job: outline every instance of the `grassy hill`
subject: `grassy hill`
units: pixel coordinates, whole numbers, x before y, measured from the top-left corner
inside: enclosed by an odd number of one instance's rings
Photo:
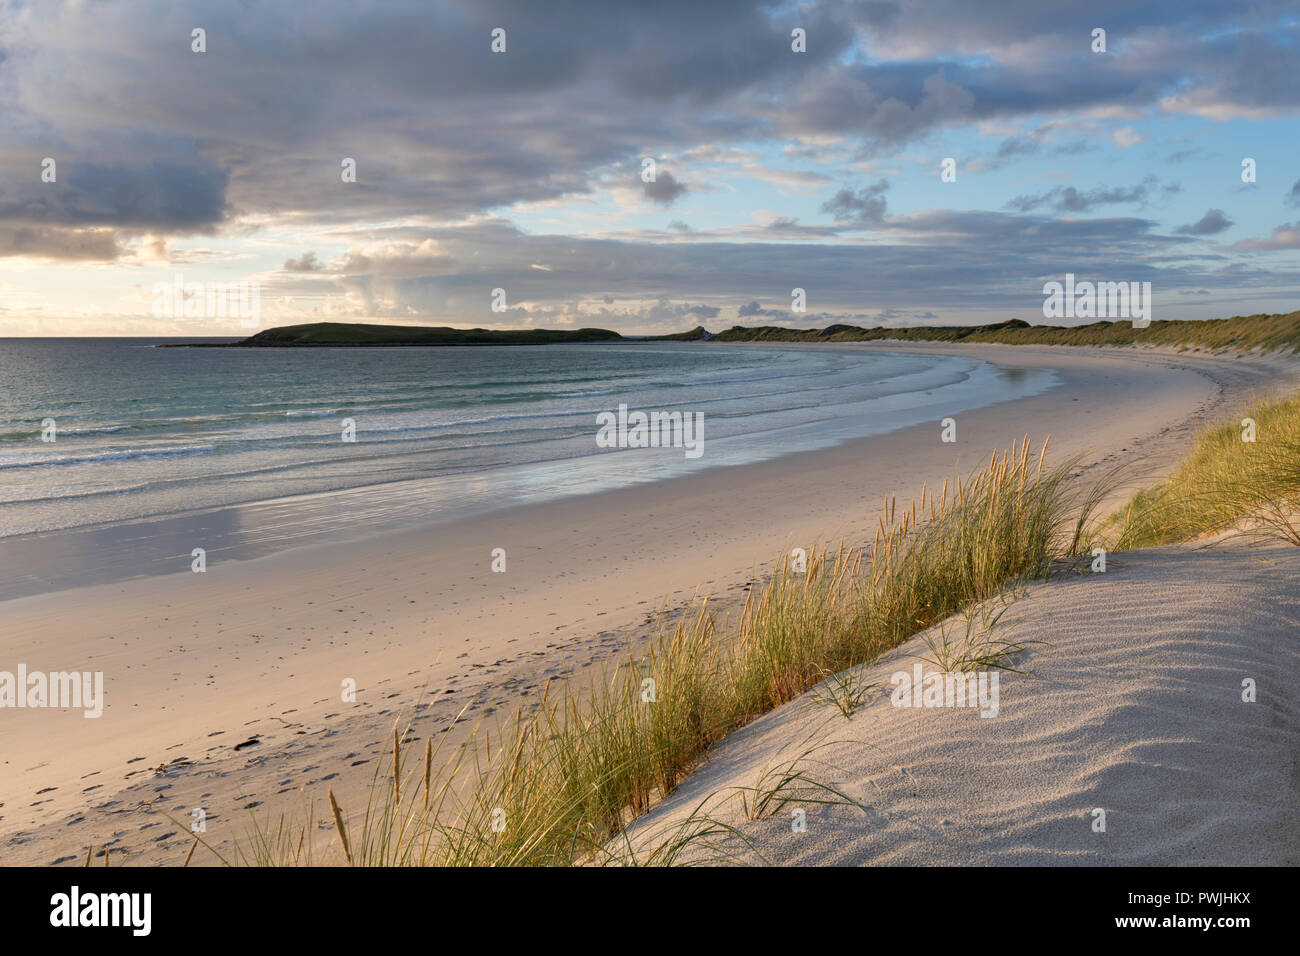
[[[547,329],[506,330],[460,329],[443,327],[398,326],[324,322],[267,329],[237,343],[236,347],[384,346],[531,345],[560,343],[619,341],[623,338],[616,332],[599,329],[559,330]]]

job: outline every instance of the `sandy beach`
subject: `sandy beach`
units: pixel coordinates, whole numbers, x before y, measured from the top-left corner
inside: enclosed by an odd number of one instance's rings
[[[1154,480],[1185,452],[1197,430],[1261,390],[1295,387],[1295,364],[1275,357],[1033,347],[908,345],[904,352],[948,351],[1016,368],[1054,368],[1063,384],[1043,395],[961,414],[955,444],[941,443],[938,421],[809,453],[422,528],[297,549],[250,561],[214,561],[203,575],[186,572],[15,599],[0,607],[0,660],[36,668],[104,671],[106,707],[98,720],[73,711],[16,710],[6,715],[0,774],[0,862],[79,864],[90,846],[128,864],[181,863],[191,841],[187,830],[193,808],[205,809],[208,841],[224,852],[245,832],[249,811],[263,818],[316,801],[332,786],[345,807],[360,807],[395,718],[421,701],[412,736],[447,734],[453,742],[482,718],[507,713],[552,678],[577,676],[646,635],[651,614],[705,592],[733,602],[786,548],[820,542],[869,540],[884,495],[908,496],[976,466],[1020,436],[1052,437],[1050,459],[1080,454],[1086,469],[1130,464],[1136,485]],[[1151,557],[1117,569],[1091,613],[1159,608],[1161,590],[1182,587],[1176,617],[1198,620],[1203,631],[1239,585],[1268,605],[1281,601],[1276,576],[1292,559],[1269,552],[1270,581],[1253,578],[1256,558]],[[1054,853],[1112,862],[1168,862],[1185,847],[1178,839],[1141,849],[1103,849],[1058,838],[1090,792],[1071,776],[1035,798],[1052,809],[1037,830],[1014,831],[1012,843],[988,851],[1016,862],[1043,862]],[[1178,628],[1131,629],[1124,627],[1073,628],[1047,660],[1068,681],[1092,680],[1113,663],[1116,682],[1143,680],[1121,672]],[[1119,717],[1137,747],[1173,731],[1157,720],[1112,701],[1095,722],[1069,715],[1074,740],[1104,748]],[[1293,680],[1295,659],[1278,642],[1294,606],[1264,627],[1240,634],[1243,667],[1268,664],[1271,680]],[[784,862],[853,862],[810,840],[772,850]],[[935,862],[914,835],[872,851],[882,861]],[[932,738],[917,736],[909,760],[946,758]],[[1097,640],[1124,632],[1110,663],[1093,654]],[[1077,594],[1061,594],[1025,608],[1075,607]],[[1109,765],[1093,754],[1071,774],[1105,774]],[[506,549],[509,571],[498,575],[489,568],[493,548]],[[1056,728],[1028,718],[1020,733],[1051,735]],[[1294,844],[1282,841],[1271,860],[1295,862]],[[1199,687],[1195,660],[1177,680]],[[1026,773],[1036,752],[1024,748],[1015,759]],[[1209,575],[1221,590],[1195,597]],[[348,681],[356,682],[356,702],[342,699]],[[862,767],[860,780],[876,779],[879,768]],[[1209,724],[1184,730],[1199,741]],[[194,864],[219,862],[203,849]]]

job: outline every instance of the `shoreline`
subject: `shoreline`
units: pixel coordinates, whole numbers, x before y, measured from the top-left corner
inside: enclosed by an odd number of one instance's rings
[[[842,405],[822,419],[798,425],[783,423],[748,432],[728,433],[725,416],[720,437],[712,424],[706,433],[709,455],[680,459],[656,449],[621,449],[615,456],[592,445],[576,455],[571,444],[550,451],[564,454],[489,465],[473,471],[439,470],[416,477],[387,477],[383,450],[370,480],[348,486],[311,488],[270,496],[157,513],[136,514],[128,497],[125,517],[77,525],[25,530],[0,538],[6,558],[0,569],[0,601],[88,584],[115,583],[143,576],[168,574],[189,565],[189,552],[197,542],[222,560],[249,560],[311,544],[326,543],[341,546],[382,533],[417,526],[425,531],[515,507],[555,501],[828,448],[857,438],[891,431],[938,416],[1023,398],[1057,386],[1050,371],[1020,376],[986,360],[963,360],[940,367],[935,357],[922,357],[930,366],[879,377],[879,395],[851,400],[865,403],[869,413],[857,425]],[[917,359],[916,352],[901,349],[894,354]]]
[[[98,722],[59,712],[20,712],[0,798],[0,846],[7,860],[49,863],[114,839],[132,862],[180,861],[190,840],[162,814],[163,807],[209,806],[209,838],[220,841],[245,808],[286,810],[299,787],[321,799],[326,779],[344,802],[367,783],[396,711],[425,687],[483,699],[466,725],[494,704],[505,709],[547,679],[581,671],[644,633],[647,613],[687,599],[698,589],[736,597],[786,546],[870,535],[879,500],[968,470],[1027,432],[1038,441],[1053,433],[1051,457],[1087,452],[1091,468],[1130,461],[1156,473],[1172,464],[1200,425],[1264,386],[1295,379],[1294,363],[1138,353],[1053,346],[948,346],[953,354],[997,353],[1001,364],[1064,368],[1062,386],[1041,395],[960,414],[957,445],[940,445],[937,426],[920,425],[812,452],[502,512],[433,530],[419,528],[355,542],[346,548],[318,545],[212,568],[196,582],[188,572],[7,601],[3,659],[49,669],[104,669],[109,707]],[[427,708],[419,719],[450,728],[459,703]],[[488,571],[489,551],[499,543],[511,556],[505,576]],[[342,704],[337,689],[344,678],[358,681],[358,703]],[[873,343],[797,347],[886,349]],[[261,743],[235,753],[232,745],[256,736]],[[931,351],[909,342],[894,351]]]

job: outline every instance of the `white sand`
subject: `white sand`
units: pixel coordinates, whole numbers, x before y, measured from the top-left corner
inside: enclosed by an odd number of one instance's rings
[[[1046,641],[1020,652],[1015,665],[1033,675],[1001,674],[998,716],[985,718],[972,709],[893,706],[891,676],[932,655],[920,634],[881,661],[849,672],[865,685],[875,684],[863,707],[847,720],[812,691],[742,729],[717,747],[709,762],[637,828],[642,834],[663,834],[703,801],[712,817],[736,825],[754,849],[733,840],[722,848],[741,859],[789,865],[1296,865],[1300,860],[1300,549],[1291,546],[1243,547],[1221,543],[1210,549],[1177,546],[1113,556],[1104,575],[1069,575],[1034,587],[1008,610],[996,629],[1012,641]],[[869,809],[793,802],[772,816],[747,823],[736,796],[813,746],[827,742],[799,765]],[[1256,681],[1258,701],[1242,702],[1245,678]],[[794,809],[806,813],[806,831],[794,832]],[[1105,811],[1105,832],[1093,830],[1098,807]]]
[[[184,826],[196,806],[208,811],[208,840],[225,849],[246,827],[246,808],[277,814],[334,787],[347,808],[359,808],[396,716],[429,687],[439,703],[421,714],[414,733],[455,740],[492,707],[507,712],[549,678],[577,672],[645,634],[648,613],[703,591],[732,598],[789,547],[820,541],[869,541],[884,495],[908,496],[982,463],[994,447],[1051,433],[1054,457],[1079,452],[1098,469],[1126,460],[1156,475],[1170,466],[1209,417],[1234,409],[1247,394],[1270,384],[1294,381],[1295,363],[1272,358],[1221,358],[1091,349],[908,345],[907,351],[950,351],[1020,367],[1055,367],[1065,385],[1044,395],[959,415],[957,445],[940,443],[938,423],[844,444],[830,450],[512,511],[470,521],[363,539],[345,546],[307,547],[249,562],[210,561],[208,570],[21,598],[0,605],[0,669],[103,670],[108,707],[98,721],[51,709],[0,711],[0,862],[76,862],[89,846],[108,846],[134,863],[180,862],[190,842]],[[489,553],[495,546],[508,549],[509,573],[489,573]],[[341,702],[343,679],[357,680],[358,700]],[[475,700],[469,720],[450,726],[460,705]],[[233,746],[256,735],[259,744],[236,751]]]

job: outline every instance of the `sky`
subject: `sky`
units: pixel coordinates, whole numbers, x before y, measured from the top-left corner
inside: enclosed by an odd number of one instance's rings
[[[781,4],[720,0],[501,0],[16,2],[0,0],[0,336],[247,335],[249,328],[324,321],[487,327],[607,328],[637,334],[764,324],[789,326],[978,324],[1016,317],[1043,323],[1044,283],[1065,278],[1151,283],[1154,319],[1205,318],[1300,309],[1300,1],[847,0]],[[178,284],[192,292],[238,283],[258,296],[253,320],[160,306],[161,290]]]

